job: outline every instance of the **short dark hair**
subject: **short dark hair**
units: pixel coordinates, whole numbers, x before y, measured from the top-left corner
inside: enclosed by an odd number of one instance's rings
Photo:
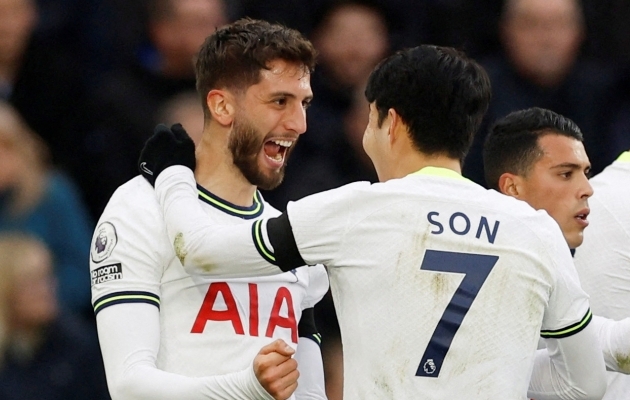
[[[487,135],[483,151],[483,158],[486,183],[490,188],[498,190],[499,179],[502,174],[507,172],[517,175],[526,176],[534,164],[543,154],[538,142],[540,137],[550,134],[560,135],[583,141],[583,135],[577,124],[570,119],[547,109],[534,107],[527,109],[513,112],[495,122]]]
[[[480,125],[491,98],[491,88],[488,76],[484,69],[472,59],[467,58],[464,53],[452,48],[427,45],[399,51],[381,62],[370,75],[365,93],[367,99],[370,103],[374,102],[379,114],[379,127],[386,117],[389,109],[394,109],[409,128],[412,141],[418,150],[426,154],[443,154],[453,158],[463,160]]]
[[[196,64],[197,91],[202,100],[204,112],[208,117],[208,108],[206,102],[207,93],[211,90],[217,88],[243,89],[259,82],[261,70],[269,68],[269,63],[279,59],[302,65],[305,73],[313,73],[316,57],[316,51],[311,43],[300,32],[279,24],[272,24],[266,21],[243,18],[221,28],[216,31],[206,39],[201,47]]]

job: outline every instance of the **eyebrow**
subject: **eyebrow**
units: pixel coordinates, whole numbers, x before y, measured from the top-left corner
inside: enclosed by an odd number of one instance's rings
[[[270,94],[271,99],[272,98],[280,96],[288,97],[292,98],[297,99],[297,96],[291,93],[287,92],[284,92],[280,91],[282,92],[274,92]],[[304,98],[304,101],[312,101],[313,97],[313,95],[311,95]]]
[[[551,169],[559,169],[564,168],[577,169],[579,170],[584,169],[591,168],[591,164],[590,163],[583,166],[575,163],[570,163],[566,162],[568,163],[563,163],[556,165],[552,166]]]

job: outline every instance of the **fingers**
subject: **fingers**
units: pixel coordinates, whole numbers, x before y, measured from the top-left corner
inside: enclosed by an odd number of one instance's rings
[[[299,376],[297,369],[297,362],[291,357],[295,351],[282,340],[277,340],[262,348],[254,360],[254,371],[258,380],[266,391],[276,399],[285,399],[291,396],[297,387],[297,380]]]
[[[159,124],[155,126],[154,131],[154,135],[157,135],[162,133],[160,132],[165,132],[169,133],[172,131],[164,124]]]
[[[275,352],[288,357],[292,356],[295,352],[295,350],[285,342],[281,339],[278,339],[273,342],[263,347],[259,352],[259,354],[269,354]]]
[[[180,123],[176,123],[171,126],[170,130],[173,134],[176,139],[180,142],[188,142],[188,141],[192,142],[192,140],[186,131]]]

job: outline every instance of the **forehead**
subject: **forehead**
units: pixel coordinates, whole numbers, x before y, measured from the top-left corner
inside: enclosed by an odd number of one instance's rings
[[[248,88],[248,91],[261,92],[286,92],[301,98],[312,96],[310,81],[310,74],[307,68],[301,64],[292,63],[279,59],[268,62],[268,69],[262,69],[260,73],[260,81]]]
[[[553,167],[562,164],[572,164],[583,167],[587,167],[590,165],[589,160],[582,142],[574,138],[556,134],[551,133],[541,136],[538,140],[538,145],[543,155],[537,160],[536,165],[547,167]]]
[[[508,10],[511,11],[513,16],[525,16],[568,15],[576,15],[578,12],[578,7],[575,0],[513,0],[508,3]]]

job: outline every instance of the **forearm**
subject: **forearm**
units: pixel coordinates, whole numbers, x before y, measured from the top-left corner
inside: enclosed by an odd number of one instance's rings
[[[156,367],[156,362],[160,339],[159,312],[155,306],[144,304],[120,304],[102,310],[97,316],[99,339],[103,356],[109,390],[113,400],[121,399],[128,400],[159,400],[182,399],[198,400],[207,399],[273,399],[264,390],[257,381],[251,366],[244,370],[225,375],[202,377],[191,377],[179,375],[160,370]]]
[[[534,362],[534,367],[528,392],[529,397],[538,400],[552,400],[601,399],[606,389],[605,370],[603,359],[597,341],[595,328],[590,324],[584,330],[572,336],[560,339],[545,339],[547,348],[538,350]]]
[[[605,363],[608,370],[626,374],[630,374],[630,317],[619,321],[615,321],[594,315],[592,323],[596,328]]]
[[[213,225],[200,204],[193,173],[190,169],[180,166],[165,169],[156,180],[155,191],[163,211],[169,237],[181,262],[189,273],[213,276],[232,277],[255,276],[278,274],[281,270],[263,259],[253,243],[251,224],[220,226]]]

